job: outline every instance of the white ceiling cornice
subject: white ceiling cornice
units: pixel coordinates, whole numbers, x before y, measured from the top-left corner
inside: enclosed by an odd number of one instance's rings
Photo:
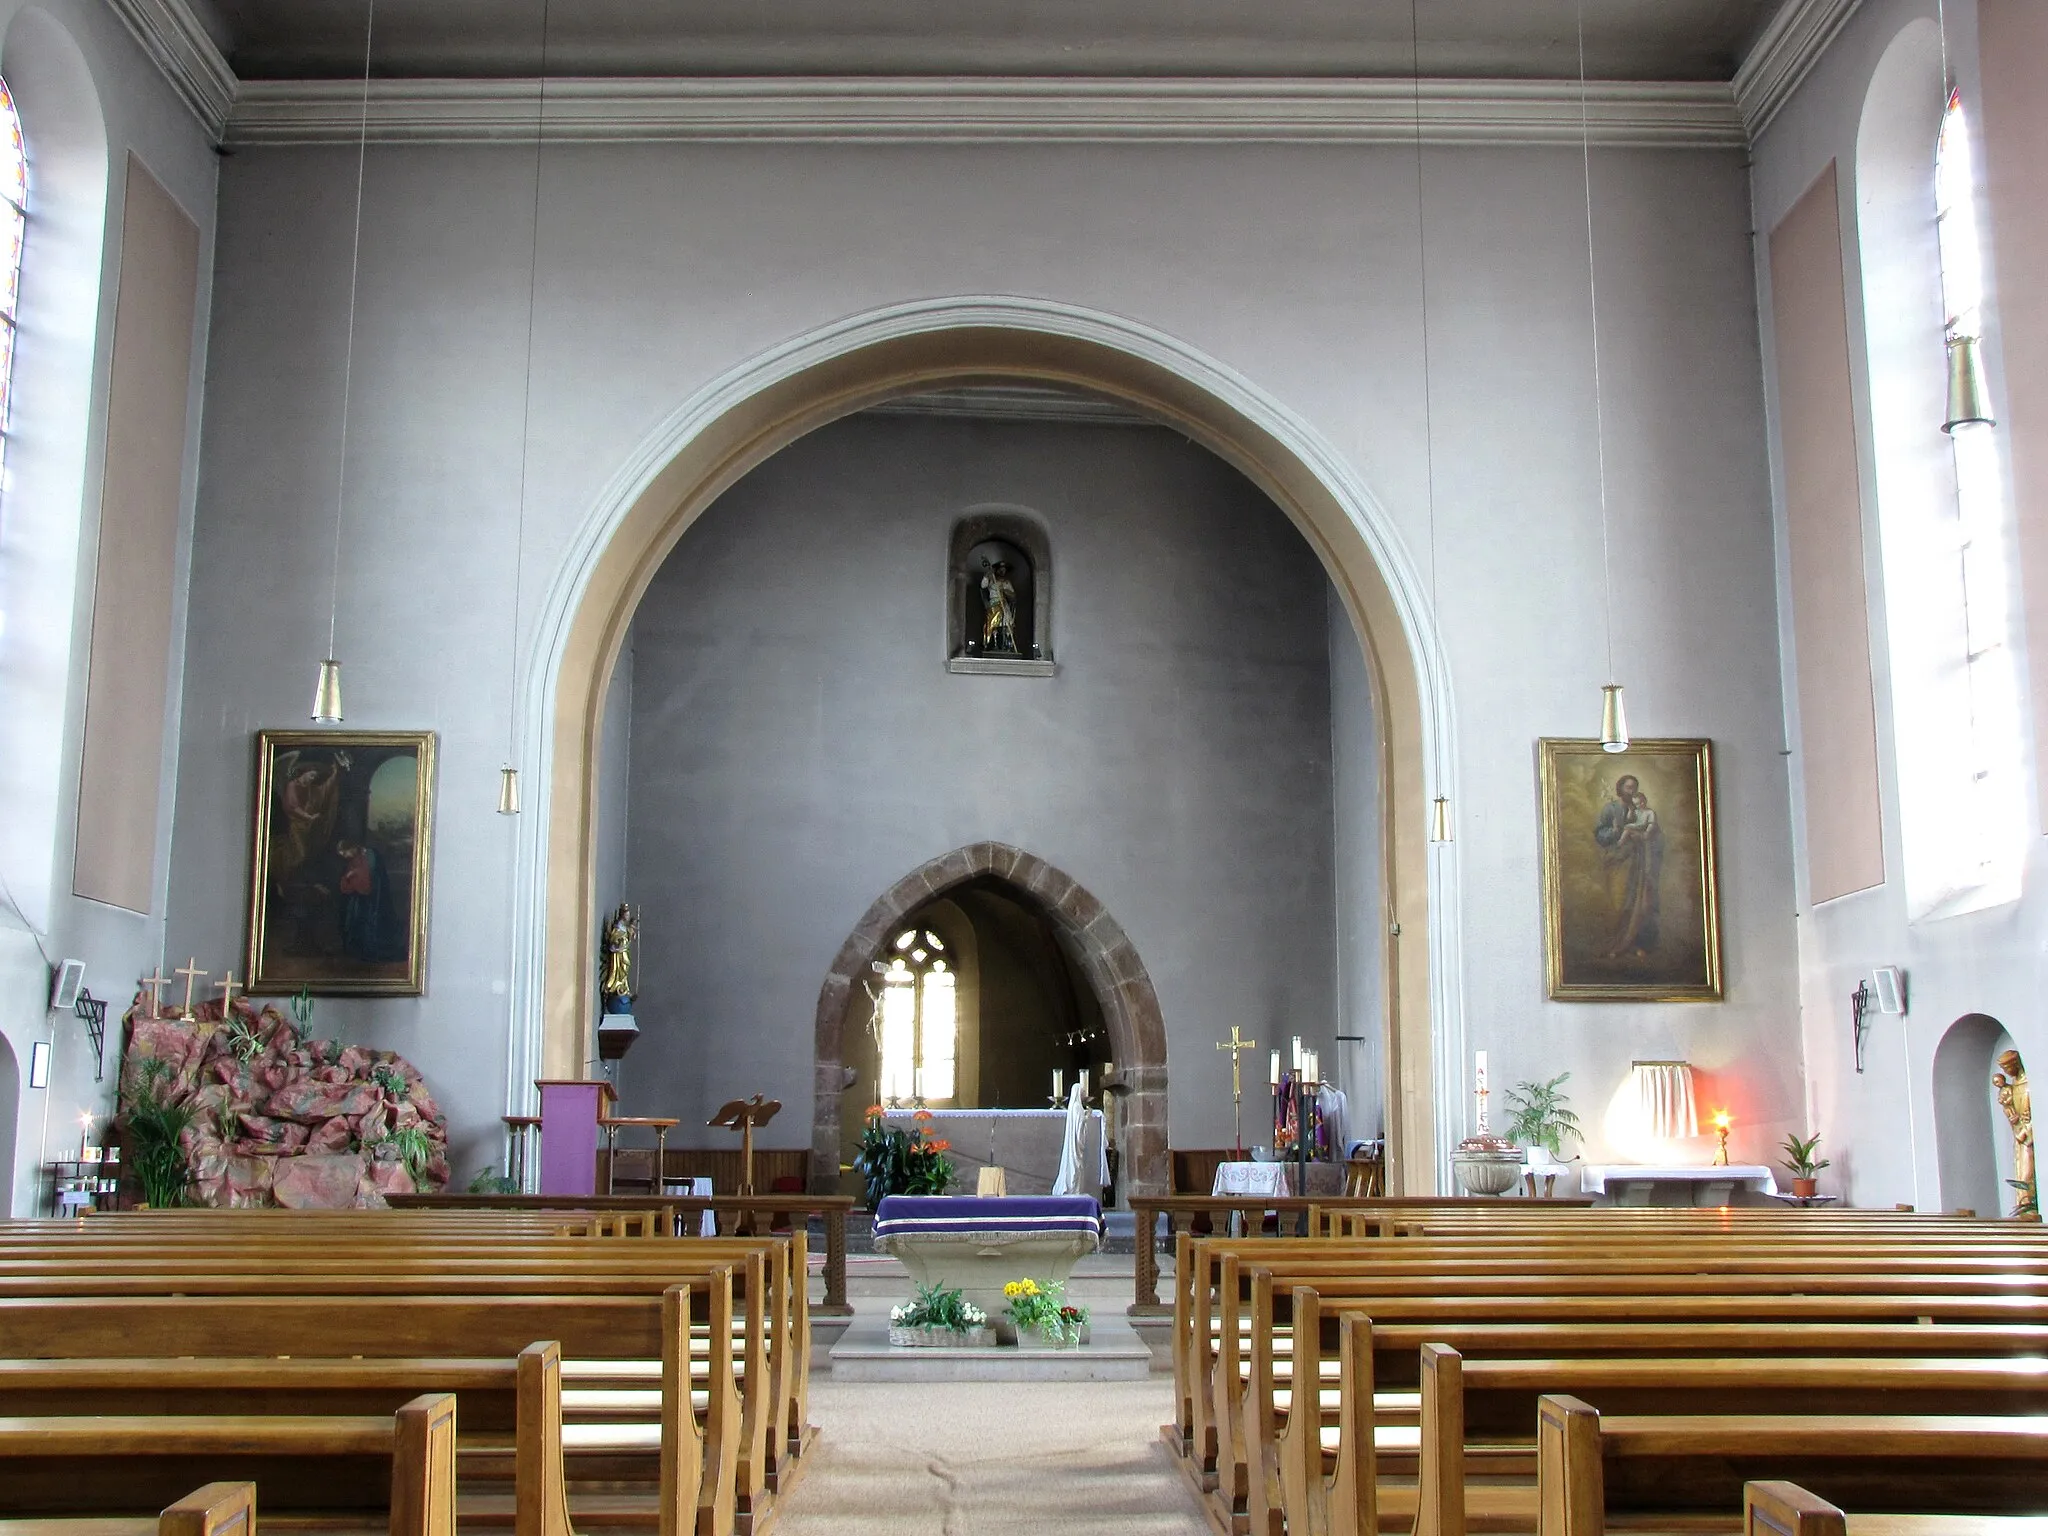
[[[222,138],[237,91],[237,79],[223,53],[184,0],[107,0],[108,4],[215,142]]]
[[[1195,142],[1412,143],[1416,118],[1415,86],[1404,80],[1319,80],[834,77],[830,78],[578,78],[547,81],[547,136],[559,140],[848,143]],[[368,134],[381,143],[532,142],[537,127],[538,81],[376,80],[369,98]],[[1581,130],[1579,85],[1574,81],[1427,80],[1420,89],[1423,138],[1432,144],[1577,144]],[[1586,119],[1593,142],[1605,145],[1692,148],[1742,148],[1748,139],[1729,86],[1711,83],[1595,82],[1588,93]],[[240,146],[352,142],[361,130],[362,92],[360,81],[242,81],[229,117],[224,142]]]
[[[1862,0],[1788,0],[1743,60],[1731,85],[1747,135],[1753,142],[1806,77],[1830,43],[1857,10]]]

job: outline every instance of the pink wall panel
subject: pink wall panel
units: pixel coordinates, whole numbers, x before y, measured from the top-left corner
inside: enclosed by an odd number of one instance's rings
[[[1781,443],[1785,479],[1800,731],[1799,762],[1803,773],[1810,900],[1818,902],[1883,883],[1884,867],[1859,477],[1852,401],[1836,170],[1833,162],[1770,234],[1769,252]]]

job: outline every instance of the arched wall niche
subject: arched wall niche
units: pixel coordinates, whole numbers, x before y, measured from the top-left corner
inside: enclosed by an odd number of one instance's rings
[[[821,988],[815,1023],[816,1086],[813,1125],[812,1183],[817,1193],[836,1190],[841,1147],[844,1035],[850,1008],[869,966],[911,913],[977,879],[995,879],[1034,902],[1052,921],[1079,961],[1082,973],[1102,1007],[1120,1083],[1129,1089],[1118,1110],[1121,1144],[1133,1191],[1160,1194],[1168,1189],[1165,1025],[1156,992],[1134,944],[1102,903],[1067,874],[1026,851],[996,842],[979,842],[937,857],[900,879],[870,907],[842,945]]]
[[[1432,866],[1424,819],[1433,784],[1454,795],[1448,680],[1415,567],[1357,473],[1306,423],[1243,378],[1174,339],[1131,321],[1041,300],[977,297],[917,302],[845,320],[774,349],[710,383],[653,433],[600,497],[558,571],[543,612],[526,718],[537,722],[525,758],[538,773],[543,811],[520,828],[513,1032],[507,1103],[530,1105],[532,1078],[579,1075],[594,1014],[595,844],[599,753],[607,682],[645,588],[691,523],[742,476],[798,437],[832,420],[898,397],[945,387],[1029,383],[1110,396],[1176,428],[1238,469],[1280,506],[1319,555],[1363,643],[1376,718],[1383,722],[1384,913],[1372,917],[1367,940],[1384,945],[1387,1006],[1382,1029],[1391,1189],[1434,1192],[1452,1142],[1463,1034],[1456,993],[1458,942],[1454,851]],[[818,1091],[840,1092],[839,1069]]]
[[[2012,1037],[1995,1017],[1973,1012],[1958,1019],[1946,1030],[1936,1048],[1932,1069],[1941,1200],[1944,1209],[1968,1208],[1985,1217],[2002,1214],[2011,1206],[2010,1190],[2004,1181],[2012,1172],[2009,1126],[1996,1107],[1990,1082],[1999,1053],[2015,1048]]]

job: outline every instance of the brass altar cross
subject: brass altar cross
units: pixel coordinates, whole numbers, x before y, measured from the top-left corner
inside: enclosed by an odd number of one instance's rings
[[[1216,1043],[1216,1048],[1231,1051],[1234,1138],[1233,1150],[1242,1147],[1241,1126],[1241,1057],[1243,1052],[1257,1047],[1257,1041],[1242,1039],[1238,1024],[1232,1024],[1230,1041]]]
[[[184,1008],[180,1016],[184,1021],[193,1022],[196,1017],[193,1010],[193,994],[197,982],[210,974],[197,968],[196,956],[189,959],[187,967],[174,969],[173,975],[185,977],[186,983],[186,996]]]
[[[231,967],[223,983],[213,989],[222,993],[222,1022],[226,1023],[232,1020],[232,1004],[235,990],[241,985],[235,980]]]
[[[150,998],[149,1017],[160,1017],[162,1012],[162,989],[170,983],[170,979],[161,974],[160,962],[150,976],[140,979],[138,983],[139,987],[148,991]]]

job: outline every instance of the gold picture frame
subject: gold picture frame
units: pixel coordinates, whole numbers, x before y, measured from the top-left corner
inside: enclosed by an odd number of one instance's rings
[[[435,732],[259,731],[256,740],[256,776],[247,955],[248,991],[253,994],[423,995],[425,987],[436,749]]]
[[[1712,746],[1708,739],[1635,739],[1624,753],[1607,753],[1597,740],[1543,739],[1539,744],[1547,992],[1553,1001],[1719,1002],[1723,997],[1718,898]]]

